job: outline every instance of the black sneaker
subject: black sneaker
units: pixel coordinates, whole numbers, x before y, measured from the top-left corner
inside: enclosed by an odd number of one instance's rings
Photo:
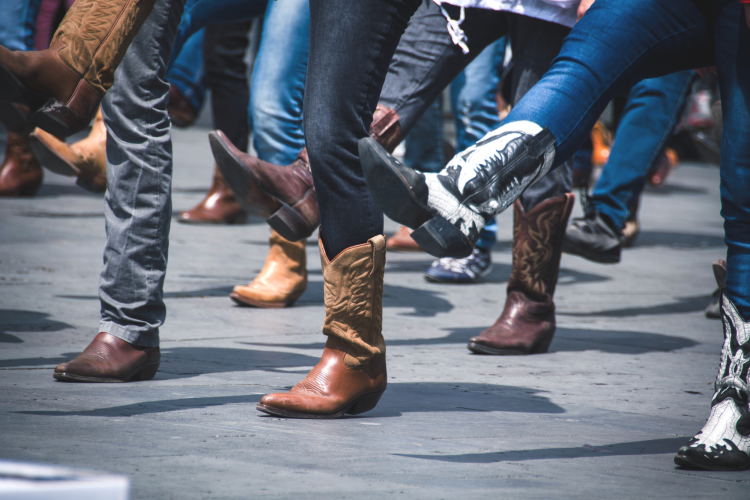
[[[621,261],[622,236],[612,228],[597,214],[575,219],[567,228],[563,244],[563,252],[579,256],[598,263],[617,263]]]

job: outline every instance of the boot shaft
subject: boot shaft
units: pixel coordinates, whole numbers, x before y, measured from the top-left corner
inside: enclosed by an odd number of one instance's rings
[[[572,193],[546,200],[526,213],[518,200],[514,205],[514,232],[512,273],[508,283],[508,290],[520,290],[534,300],[541,301],[554,295],[558,277],[563,241],[568,220],[574,204],[575,197]]]

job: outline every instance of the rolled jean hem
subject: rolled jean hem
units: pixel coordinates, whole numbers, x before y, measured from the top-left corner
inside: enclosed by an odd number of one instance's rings
[[[121,325],[108,321],[100,322],[99,332],[108,333],[129,343],[135,345],[142,347],[159,347],[159,338],[158,329],[150,333],[140,333],[131,331]]]

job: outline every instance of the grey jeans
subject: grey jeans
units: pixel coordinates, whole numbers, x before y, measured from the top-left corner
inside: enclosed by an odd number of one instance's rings
[[[505,35],[509,35],[514,55],[514,68],[512,74],[512,100],[514,105],[541,79],[560,50],[564,39],[571,30],[567,27],[533,18],[506,12],[475,8],[465,8],[465,21],[461,25],[468,39],[469,53],[464,55],[461,48],[453,44],[446,28],[446,20],[433,2],[422,4],[411,19],[394,55],[378,102],[397,111],[403,135],[407,134],[430,105],[464,68],[489,45]],[[570,192],[572,188],[572,171],[569,161],[524,191],[520,199],[526,212],[548,198]],[[459,9],[449,5],[443,5],[453,19],[459,19]]]
[[[157,0],[153,11],[132,43],[115,75],[115,82],[101,104],[107,132],[107,191],[104,210],[107,240],[104,252],[104,266],[100,276],[99,293],[101,304],[101,330],[136,345],[150,347],[159,345],[159,328],[165,320],[166,308],[163,299],[163,285],[166,272],[171,211],[172,146],[170,130],[171,124],[167,109],[169,85],[166,79],[166,71],[185,0]]]

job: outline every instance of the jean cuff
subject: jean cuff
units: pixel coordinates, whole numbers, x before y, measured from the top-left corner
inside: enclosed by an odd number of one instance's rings
[[[99,331],[102,332],[108,333],[129,343],[135,345],[142,347],[159,347],[159,336],[158,329],[150,333],[134,332],[122,326],[110,321],[101,321],[100,324]]]

